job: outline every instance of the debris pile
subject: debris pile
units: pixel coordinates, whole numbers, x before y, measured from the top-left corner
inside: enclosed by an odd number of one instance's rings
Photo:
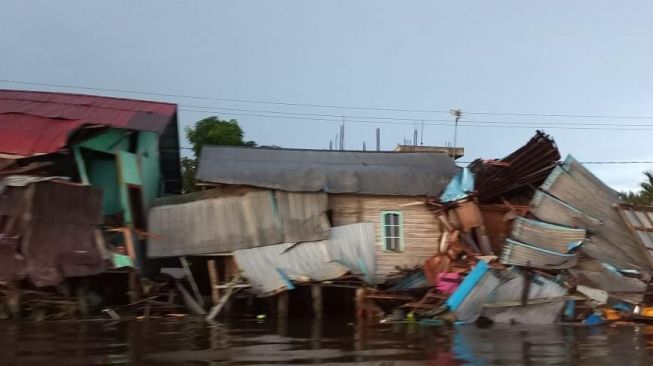
[[[440,197],[426,202],[442,225],[444,233],[432,257],[421,267],[399,273],[383,292],[413,296],[400,306],[425,325],[442,325],[450,322],[473,323],[481,319],[499,323],[549,324],[556,322],[580,322],[586,324],[600,324],[616,320],[653,319],[647,290],[653,268],[653,207],[634,206],[621,202],[617,194],[569,155],[562,163],[557,147],[550,137],[539,131],[526,145],[502,160],[476,160],[453,179]],[[381,299],[378,290],[372,298]]]

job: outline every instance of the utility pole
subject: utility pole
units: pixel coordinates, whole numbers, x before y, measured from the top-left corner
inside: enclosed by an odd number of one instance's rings
[[[457,134],[458,122],[462,116],[462,112],[463,113],[461,109],[451,109],[450,112],[455,118],[454,135],[453,148],[456,149],[457,147]]]

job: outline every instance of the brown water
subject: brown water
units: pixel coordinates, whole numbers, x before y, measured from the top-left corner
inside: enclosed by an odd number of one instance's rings
[[[608,365],[612,366],[649,365],[653,364],[653,326],[607,326],[590,328],[565,326],[508,326],[480,329],[474,326],[458,326],[452,329],[422,328],[416,324],[399,324],[359,327],[345,321],[330,320],[319,323],[309,321],[284,324],[252,321],[221,325],[209,325],[198,319],[154,320],[112,323],[104,321],[35,323],[25,322],[0,322],[0,364],[5,365],[296,365],[522,365]]]

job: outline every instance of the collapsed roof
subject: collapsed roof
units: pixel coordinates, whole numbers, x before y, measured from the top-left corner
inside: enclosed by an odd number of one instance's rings
[[[78,94],[32,91],[8,90],[0,90],[0,154],[10,154],[17,158],[66,151],[71,139],[82,131],[90,131],[100,127],[112,127],[130,130],[156,132],[159,136],[159,149],[167,191],[176,192],[180,191],[179,150],[177,119],[177,108],[176,104]]]

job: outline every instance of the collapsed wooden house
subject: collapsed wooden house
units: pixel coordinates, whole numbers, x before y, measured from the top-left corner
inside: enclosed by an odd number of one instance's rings
[[[0,90],[0,241],[2,245],[0,281],[14,287],[16,282],[26,279],[23,284],[37,288],[58,286],[65,278],[92,276],[111,268],[143,267],[147,211],[155,198],[180,191],[180,176],[176,105],[172,104],[77,94],[8,90]]]
[[[365,281],[372,284],[380,283],[398,267],[411,267],[421,265],[432,256],[442,232],[439,222],[425,204],[428,197],[438,196],[458,169],[446,153],[411,153],[334,151],[206,146],[202,152],[196,181],[207,190],[192,194],[189,198],[165,199],[149,213],[149,226],[155,237],[150,242],[148,254],[151,258],[206,255],[235,256],[237,264],[260,294],[271,294],[280,289],[291,288],[296,280],[303,278],[314,280],[332,279],[346,272],[361,274]],[[293,253],[297,247],[297,256],[289,260]],[[270,246],[275,246],[274,253],[270,254]]]

